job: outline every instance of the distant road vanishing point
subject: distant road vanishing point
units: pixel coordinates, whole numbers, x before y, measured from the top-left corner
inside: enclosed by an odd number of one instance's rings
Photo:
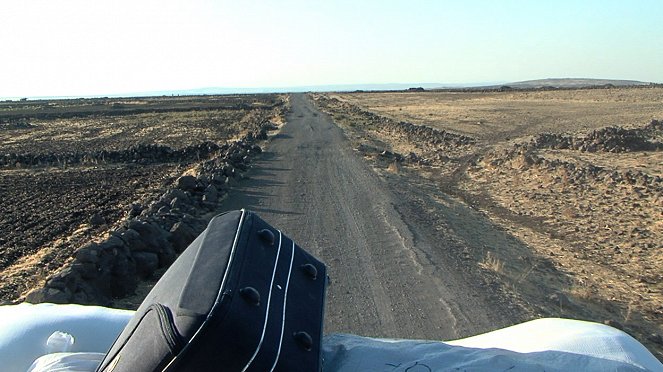
[[[381,337],[440,339],[446,340],[468,336],[520,321],[509,317],[510,311],[491,300],[488,292],[476,286],[468,286],[467,274],[443,251],[445,243],[409,226],[414,217],[395,208],[402,202],[352,148],[341,129],[335,125],[329,116],[318,111],[305,94],[291,95],[292,110],[286,124],[247,174],[248,179],[241,182],[229,195],[223,206],[227,210],[245,208],[253,210],[328,264],[331,281],[327,297],[325,332],[344,332]]]

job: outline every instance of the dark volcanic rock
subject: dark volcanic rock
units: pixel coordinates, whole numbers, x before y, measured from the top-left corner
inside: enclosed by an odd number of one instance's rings
[[[159,266],[159,258],[157,254],[149,252],[134,252],[133,255],[136,265],[136,271],[139,276],[144,279],[150,277]]]
[[[95,227],[98,226],[102,225],[106,223],[105,219],[100,215],[101,214],[96,213],[91,216],[89,221],[90,225],[95,226]]]
[[[158,253],[166,249],[170,244],[168,241],[168,237],[169,233],[165,231],[158,226],[147,222],[136,220],[131,220],[128,224],[128,228],[137,231],[145,245],[145,251],[148,251]]]
[[[121,297],[133,293],[137,285],[136,268],[136,264],[133,257],[130,255],[121,254],[116,257],[111,274],[111,295],[115,298]]]
[[[608,127],[591,131],[586,136],[576,137],[567,134],[549,133],[540,134],[533,142],[535,148],[564,149],[569,149],[587,152],[611,152],[616,153],[623,152],[646,151],[655,151],[659,149],[663,149],[663,144],[654,140],[658,132],[660,132],[659,123],[655,120],[643,128],[626,129],[619,127]]]
[[[97,267],[94,263],[88,262],[78,262],[73,264],[72,265],[72,269],[78,272],[82,279],[93,279],[97,277],[98,273]]]
[[[177,179],[176,183],[176,187],[179,189],[187,191],[194,190],[196,187],[196,178],[192,176],[182,176]]]
[[[99,248],[98,244],[94,243],[89,244],[84,246],[79,249],[76,254],[76,260],[83,263],[94,263],[98,262],[99,258]]]
[[[178,222],[172,227],[170,240],[176,252],[181,252],[185,250],[191,242],[195,239],[199,232],[187,224],[182,222]]]
[[[202,199],[204,203],[207,203],[216,204],[218,200],[218,192],[215,186],[211,185],[209,185],[205,190],[205,192]]]
[[[653,333],[648,337],[648,340],[654,343],[661,345],[663,345],[663,337],[661,334]]]
[[[130,228],[121,232],[118,236],[127,246],[132,251],[145,251],[149,249],[147,245],[143,240],[140,234],[135,230]]]
[[[63,291],[55,288],[43,287],[45,288],[38,288],[27,294],[25,301],[29,303],[46,303],[44,302],[59,304],[66,304],[70,302],[70,296]]]
[[[169,244],[163,248],[157,255],[158,255],[159,263],[159,267],[167,267],[175,261],[177,257],[177,254],[175,250],[171,244]]]
[[[128,214],[129,217],[132,218],[137,216],[140,215],[143,210],[143,208],[140,204],[136,203],[132,203],[129,209]]]
[[[192,200],[191,199],[191,194],[188,192],[178,189],[173,189],[167,194],[166,198],[170,203],[173,199],[177,198],[182,202],[186,204],[191,204]]]

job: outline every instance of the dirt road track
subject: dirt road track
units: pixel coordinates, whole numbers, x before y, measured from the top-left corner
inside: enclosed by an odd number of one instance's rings
[[[327,299],[325,331],[385,337],[451,339],[475,334],[519,321],[512,316],[514,310],[493,299],[488,288],[483,286],[446,250],[448,244],[437,234],[431,234],[435,227],[422,225],[417,209],[403,196],[403,189],[395,194],[353,149],[341,130],[324,114],[317,110],[305,95],[293,95],[291,99],[293,112],[288,116],[288,122],[277,135],[244,180],[233,190],[223,205],[224,209],[248,208],[257,212],[328,264],[331,281]]]

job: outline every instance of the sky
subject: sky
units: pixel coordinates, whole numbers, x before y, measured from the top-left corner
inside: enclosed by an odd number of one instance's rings
[[[0,97],[71,96],[103,95],[213,87],[282,87],[351,84],[418,83],[465,84],[510,82],[544,78],[603,78],[663,82],[663,0],[448,0],[426,1],[354,0],[350,1],[280,0],[208,0],[167,1],[119,0],[107,1],[79,0],[5,0],[0,8]]]

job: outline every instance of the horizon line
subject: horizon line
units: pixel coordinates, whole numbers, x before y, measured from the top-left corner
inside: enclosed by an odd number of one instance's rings
[[[452,89],[492,87],[503,85],[511,85],[560,80],[600,81],[627,82],[637,85],[659,84],[661,83],[624,79],[584,78],[544,78],[540,79],[532,79],[512,82],[502,81],[497,81],[466,83],[360,83],[302,85],[261,87],[208,87],[177,89],[170,89],[116,93],[110,93],[71,95],[42,95],[8,96],[0,97],[0,101],[41,100],[105,98],[124,98],[171,96],[219,95],[240,94],[262,94],[316,92],[332,92],[336,91],[343,92],[361,90],[371,91],[392,90],[404,90],[410,88],[441,89]]]

